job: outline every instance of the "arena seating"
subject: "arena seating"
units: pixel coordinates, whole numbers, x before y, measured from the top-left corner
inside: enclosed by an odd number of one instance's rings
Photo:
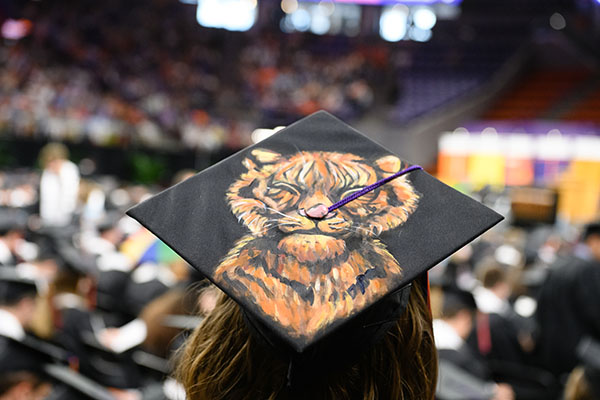
[[[581,68],[574,69],[562,69],[536,70],[525,75],[519,82],[493,105],[483,118],[492,120],[505,119],[535,119],[547,117],[552,107],[568,93],[586,80],[590,75],[591,71]]]

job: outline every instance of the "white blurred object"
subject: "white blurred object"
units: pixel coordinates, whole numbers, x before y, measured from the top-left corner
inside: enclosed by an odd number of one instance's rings
[[[116,353],[121,353],[139,345],[147,338],[147,327],[144,321],[139,319],[135,319],[119,328],[105,328],[95,333],[96,339],[105,347]]]
[[[149,281],[157,280],[165,285],[165,286],[170,287],[177,283],[177,279],[169,267],[161,263],[145,262],[136,268],[131,275],[132,281],[138,284],[148,283]]]
[[[473,291],[473,294],[478,310],[484,313],[488,314],[493,313],[503,315],[507,313],[510,309],[510,305],[507,301],[500,298],[495,293],[488,289],[481,286],[477,286]]]
[[[519,266],[522,261],[522,254],[517,249],[510,245],[502,245],[496,249],[494,256],[497,261],[503,264],[511,266]]]
[[[178,382],[172,378],[167,378],[163,384],[163,393],[168,400],[186,400],[186,396],[184,387]]]
[[[413,22],[416,27],[425,30],[429,30],[433,28],[437,22],[437,18],[435,12],[431,8],[427,7],[418,7],[413,13]]]
[[[251,139],[253,143],[257,143],[261,141],[266,139],[285,127],[283,126],[279,126],[272,129],[259,128],[254,130],[251,135]]]
[[[46,167],[42,174],[40,184],[40,215],[44,224],[48,226],[66,226],[71,222],[72,216],[76,208],[79,188],[79,172],[77,166],[73,163],[67,160],[62,160],[58,171],[56,172]]]
[[[16,252],[25,262],[30,262],[38,258],[39,252],[39,246],[34,243],[29,242],[25,240],[20,240],[16,247]]]
[[[97,261],[97,265],[100,271],[116,271],[129,272],[133,268],[133,264],[130,259],[123,254],[118,252],[112,252],[107,254],[103,254],[99,257]]]
[[[514,307],[515,311],[521,316],[527,318],[533,316],[537,308],[537,304],[536,300],[530,297],[526,296],[520,296],[515,302]]]
[[[396,42],[401,40],[405,37],[407,30],[407,20],[409,11],[408,7],[401,5],[396,5],[396,6],[384,8],[380,18],[380,34],[383,39],[390,42]]]
[[[199,24],[206,27],[215,28],[221,28],[232,31],[247,31],[253,26],[257,18],[258,11],[256,0],[199,0],[197,10],[196,17]]]

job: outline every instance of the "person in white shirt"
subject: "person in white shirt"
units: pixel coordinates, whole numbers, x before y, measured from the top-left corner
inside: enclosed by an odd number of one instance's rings
[[[472,331],[476,307],[475,300],[471,294],[457,289],[445,291],[443,303],[442,317],[434,320],[433,325],[434,336],[440,364],[438,387],[436,393],[436,398],[443,400],[456,400],[466,398],[485,400],[515,400],[515,394],[511,386],[504,383],[496,384],[491,378],[491,372],[481,358],[467,345],[466,340]]]
[[[80,176],[78,168],[75,164],[68,160],[69,153],[67,148],[63,144],[57,143],[49,143],[41,150],[39,158],[43,170],[40,182],[40,215],[44,226],[63,227],[69,224],[76,209],[79,190],[79,186]]]

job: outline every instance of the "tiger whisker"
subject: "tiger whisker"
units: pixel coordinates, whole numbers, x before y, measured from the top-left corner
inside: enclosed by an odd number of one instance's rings
[[[269,210],[273,211],[285,217],[295,220],[300,221],[300,219],[286,214],[279,211],[270,207],[266,206],[265,208]]]
[[[296,222],[287,222],[289,223],[281,222],[283,223],[279,223],[279,225],[294,226],[301,226],[301,224]]]
[[[370,226],[366,225],[366,228],[365,225],[362,223],[360,223],[356,225],[356,228],[359,229],[366,231],[367,233],[371,234],[375,233],[370,228]]]
[[[353,226],[351,228],[343,227],[340,228],[350,232],[356,233],[360,233],[360,231],[363,231],[367,233],[367,234],[371,234],[373,233],[369,230],[360,226],[352,225]]]
[[[354,233],[358,233],[358,230],[349,228],[347,227],[342,226],[340,227],[334,227],[337,229],[343,230]]]
[[[275,223],[276,227],[278,225],[301,225],[300,221],[294,221],[296,220],[291,221],[287,221],[280,219],[278,220],[269,220],[269,222]]]

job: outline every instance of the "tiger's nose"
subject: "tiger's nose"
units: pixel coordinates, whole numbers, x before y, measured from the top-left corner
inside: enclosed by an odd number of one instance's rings
[[[325,217],[329,212],[329,210],[327,206],[323,204],[318,204],[306,210],[306,215],[311,218],[316,219],[321,219]]]

